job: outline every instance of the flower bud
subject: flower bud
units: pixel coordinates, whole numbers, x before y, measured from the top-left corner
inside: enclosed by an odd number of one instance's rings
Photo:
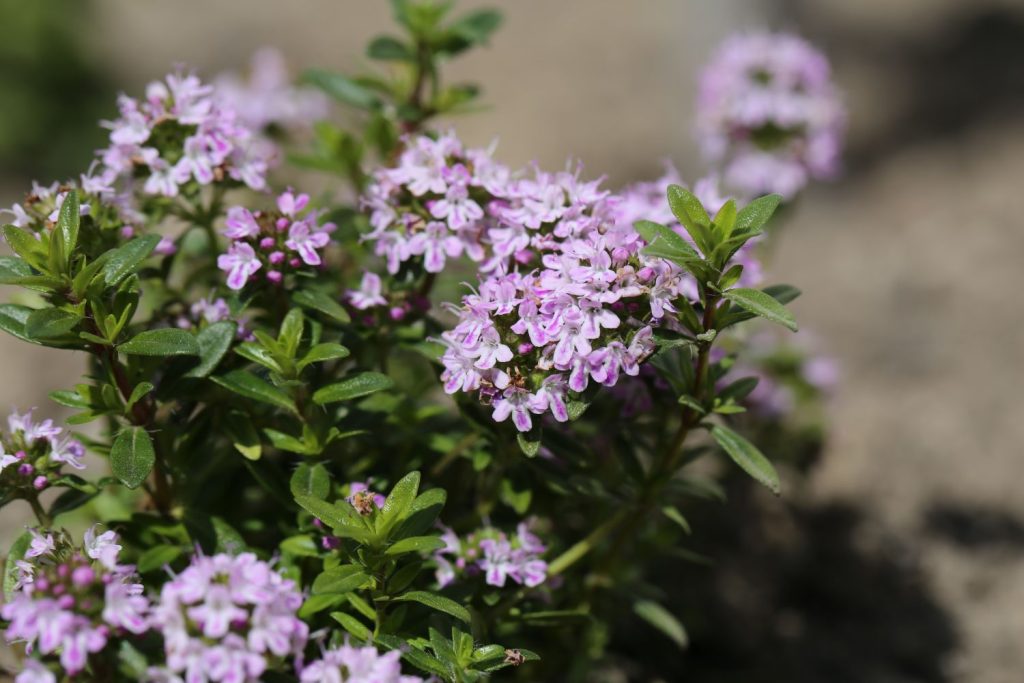
[[[35,477],[32,484],[36,490],[41,490],[45,489],[48,485],[48,481],[46,477],[42,475]]]
[[[283,276],[281,272],[272,270],[267,272],[266,279],[274,284],[279,284],[283,281]]]
[[[79,587],[85,587],[93,583],[95,579],[95,571],[89,566],[84,565],[78,567],[73,571],[71,579],[74,584]]]
[[[271,253],[268,258],[269,262],[274,265],[278,265],[284,261],[286,257],[283,251],[278,250]]]

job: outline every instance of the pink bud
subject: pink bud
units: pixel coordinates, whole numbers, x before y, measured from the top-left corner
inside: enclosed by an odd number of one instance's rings
[[[27,459],[28,455],[24,450],[20,450],[15,453],[16,457],[22,460],[23,460]]]
[[[269,262],[274,265],[277,265],[281,263],[285,260],[285,253],[279,250],[272,252],[269,256]]]
[[[613,260],[618,261],[626,261],[629,257],[629,252],[623,247],[617,247],[612,250],[612,256]]]
[[[41,490],[45,489],[48,485],[48,481],[46,477],[42,475],[35,477],[32,484],[36,490]]]
[[[323,548],[327,550],[331,550],[339,548],[341,544],[341,542],[339,538],[331,536],[324,536],[321,540],[321,544]]]
[[[66,564],[61,563],[57,568],[57,575],[61,578],[67,578],[71,572],[70,567]]]
[[[322,521],[318,518],[313,518],[313,522],[312,520],[313,525],[319,529],[322,529],[324,526]]]
[[[46,578],[40,577],[35,580],[33,584],[34,588],[41,591],[47,591],[50,585],[49,582]]]
[[[74,596],[70,595],[62,595],[57,602],[59,607],[65,610],[69,610],[73,608],[75,604]],[[63,586],[59,586],[58,588],[63,588]]]
[[[280,284],[283,279],[283,274],[279,271],[268,271],[266,275],[267,280],[275,284]]]
[[[87,566],[79,566],[72,572],[72,582],[79,587],[84,587],[92,584],[95,578],[95,573],[91,567]]]
[[[55,596],[59,596],[63,595],[66,591],[66,587],[62,584],[57,584],[53,586],[52,593]]]
[[[529,353],[534,349],[533,345],[527,342],[525,342],[518,345],[518,354],[524,355]]]
[[[289,219],[283,217],[276,220],[276,227],[279,232],[283,232],[287,231],[290,226],[290,222]]]
[[[261,239],[259,244],[260,248],[266,250],[274,248],[276,244],[276,240],[271,237],[265,237]]]
[[[289,260],[289,265],[293,268],[299,268],[302,264],[302,259],[295,257]]]
[[[403,307],[397,306],[391,308],[389,312],[390,318],[394,321],[401,321],[405,317],[406,313]]]
[[[654,276],[654,270],[649,265],[640,269],[637,273],[638,279],[642,282],[647,282],[651,280]]]
[[[30,464],[26,463],[22,463],[18,468],[18,473],[23,476],[27,476],[33,474],[35,468]]]
[[[129,239],[133,237],[135,232],[133,226],[124,225],[120,231],[121,237],[125,239]]]

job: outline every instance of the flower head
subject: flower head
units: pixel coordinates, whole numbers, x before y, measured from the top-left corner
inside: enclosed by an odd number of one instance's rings
[[[802,38],[784,33],[751,32],[730,37],[722,45],[702,72],[697,113],[697,132],[705,157],[720,167],[726,184],[746,197],[773,192],[792,198],[810,179],[829,177],[837,171],[845,117],[826,57]]]

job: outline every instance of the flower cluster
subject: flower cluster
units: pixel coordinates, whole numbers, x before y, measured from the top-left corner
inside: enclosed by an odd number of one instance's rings
[[[242,206],[231,207],[227,212],[224,233],[231,241],[227,252],[218,256],[218,267],[227,273],[227,286],[234,290],[241,290],[255,274],[262,269],[266,280],[276,285],[282,282],[286,274],[307,267],[316,267],[322,264],[321,251],[330,241],[329,234],[337,228],[333,223],[319,223],[324,211],[308,209],[310,198],[308,194],[296,194],[289,190],[277,197],[277,212],[252,211]]]
[[[791,199],[811,178],[826,178],[837,171],[845,115],[838,94],[832,82],[829,64],[824,55],[804,40],[793,35],[755,32],[735,36],[724,42],[702,73],[698,99],[697,132],[706,159],[721,167],[725,183],[742,195],[751,196],[774,192]]]
[[[232,314],[230,305],[224,298],[209,296],[198,300],[189,306],[187,315],[179,316],[176,323],[179,328],[188,330],[200,329],[221,321],[234,321],[237,325],[236,338],[243,340],[250,340],[254,338],[249,327],[250,322],[248,316]]]
[[[291,81],[283,55],[275,48],[265,47],[253,54],[248,80],[233,73],[226,73],[214,79],[214,97],[221,106],[235,112],[238,121],[253,131],[262,133],[277,129],[288,131],[310,127],[314,122],[326,118],[329,112],[329,102],[323,94],[311,88],[295,86]]]
[[[400,651],[392,651],[381,654],[373,646],[359,647],[345,644],[339,647],[325,651],[321,658],[311,663],[303,669],[300,678],[301,683],[423,683],[421,677],[401,675]]]
[[[273,662],[289,656],[300,657],[308,636],[308,627],[295,615],[304,600],[293,581],[284,578],[267,563],[260,560],[252,552],[235,555],[194,556],[190,566],[164,585],[153,611],[153,625],[163,633],[167,671],[184,674],[185,680],[196,683],[211,681],[249,682],[258,680]],[[156,678],[161,671],[153,670],[150,675]]]
[[[8,432],[0,435],[0,493],[13,497],[32,495],[46,488],[62,475],[62,469],[65,465],[80,470],[86,468],[82,460],[85,453],[85,447],[61,427],[57,426],[50,419],[34,421],[31,410],[25,413],[12,412],[8,418]]]
[[[543,583],[547,577],[547,563],[541,558],[547,547],[531,532],[529,522],[523,521],[517,527],[516,534],[510,538],[506,533],[492,527],[486,527],[473,532],[464,538],[460,538],[450,529],[446,529],[441,538],[447,545],[435,554],[434,559],[437,564],[436,578],[442,588],[460,577],[484,576],[486,584],[502,588],[509,579],[519,585],[534,587]]]
[[[136,581],[134,566],[117,564],[120,547],[115,533],[110,530],[97,535],[94,526],[85,533],[83,547],[75,547],[66,535],[31,531],[32,539],[23,560],[16,560],[17,580],[15,593],[0,610],[0,615],[9,624],[4,634],[8,641],[24,642],[28,659],[24,670],[16,679],[17,683],[54,682],[58,679],[50,670],[49,666],[57,666],[68,675],[74,676],[87,668],[91,656],[104,650],[113,637],[120,634],[141,634],[147,630],[149,602],[144,596],[142,585]]]
[[[408,139],[396,167],[377,170],[362,202],[369,213],[373,231],[364,238],[375,243],[375,252],[386,259],[388,273],[396,274],[403,263],[417,256],[422,257],[424,270],[436,274],[444,268],[447,258],[464,254],[474,261],[483,261],[486,253],[483,245],[486,240],[496,253],[507,256],[514,243],[496,215],[509,208],[502,203],[510,188],[511,175],[508,169],[491,158],[491,150],[466,149],[453,134],[449,133],[435,139],[425,136]]]
[[[202,83],[196,75],[177,72],[149,84],[142,101],[123,95],[118,99],[120,118],[103,124],[110,129],[109,146],[99,152],[103,167],[100,175],[108,184],[141,182],[143,192],[148,195],[178,196],[181,186],[193,181],[201,187],[230,179],[258,190],[266,188],[266,174],[273,160],[273,149],[240,122],[234,110],[218,101],[212,86]]]
[[[653,326],[674,324],[667,314],[675,311],[675,299],[696,296],[696,286],[691,276],[674,263],[639,253],[645,243],[632,225],[635,218],[650,218],[644,211],[635,216],[622,199],[600,189],[598,182],[582,182],[577,172],[545,173],[537,170],[533,177],[519,179],[510,185],[508,196],[516,198],[495,208],[502,227],[491,230],[494,272],[486,273],[476,292],[463,298],[462,306],[453,309],[459,323],[441,336],[445,346],[442,378],[446,392],[478,392],[483,403],[493,403],[493,419],[503,421],[510,417],[519,431],[532,429],[532,415],[549,413],[559,422],[568,421],[570,392],[584,392],[591,381],[613,387],[622,375],[635,376],[654,347]]]

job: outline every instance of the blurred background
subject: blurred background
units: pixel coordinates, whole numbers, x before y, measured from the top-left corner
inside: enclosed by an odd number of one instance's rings
[[[773,273],[805,291],[793,310],[841,365],[842,382],[830,405],[828,448],[807,479],[787,487],[782,500],[754,500],[753,521],[734,532],[742,549],[715,558],[716,601],[709,616],[730,628],[722,643],[695,641],[684,666],[689,680],[717,680],[1019,683],[1024,677],[1024,435],[1024,321],[1017,293],[1024,284],[1024,192],[1024,2],[1009,0],[716,0],[560,0],[495,1],[506,21],[489,48],[450,65],[449,78],[481,83],[487,109],[451,121],[466,142],[476,145],[500,138],[498,157],[514,166],[534,160],[549,168],[579,157],[591,176],[606,174],[612,186],[659,175],[663,158],[672,160],[691,182],[702,172],[691,130],[697,71],[717,43],[736,29],[764,27],[797,31],[828,53],[850,114],[845,175],[834,184],[814,186],[800,199],[774,256]],[[254,49],[276,45],[296,72],[310,65],[345,71],[367,66],[362,50],[369,39],[391,26],[388,2],[306,0],[302,3],[127,0],[1,1],[0,6],[0,206],[20,201],[34,178],[44,183],[78,174],[105,136],[95,121],[114,116],[117,91],[136,92],[180,62],[207,76],[245,68]],[[69,387],[85,360],[0,337],[0,408],[36,405],[47,415],[59,415],[46,392]],[[5,509],[0,538],[5,547],[28,513],[15,505]],[[729,669],[763,675],[730,678]]]

